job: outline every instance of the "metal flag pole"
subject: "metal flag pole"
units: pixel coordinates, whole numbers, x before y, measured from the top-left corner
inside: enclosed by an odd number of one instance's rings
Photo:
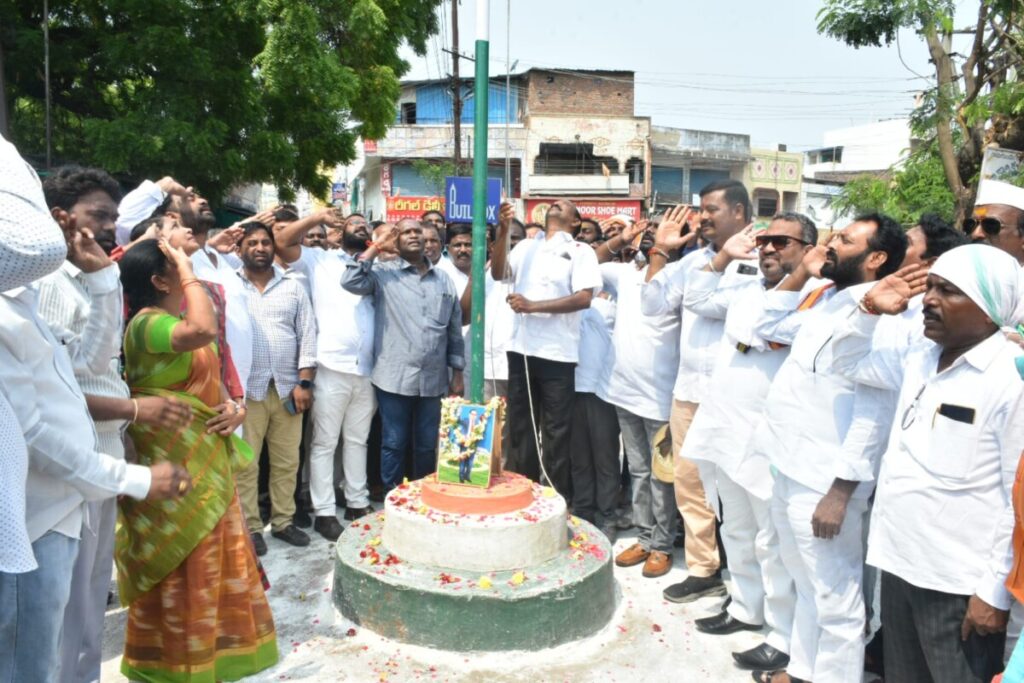
[[[489,12],[489,0],[478,0],[476,9],[474,124],[473,183],[473,244],[471,310],[471,375],[470,400],[474,403],[484,403],[484,340],[485,266],[486,256],[488,129]]]

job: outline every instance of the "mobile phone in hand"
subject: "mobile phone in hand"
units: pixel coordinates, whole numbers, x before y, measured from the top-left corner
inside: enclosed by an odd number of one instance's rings
[[[296,406],[294,400],[293,396],[289,395],[283,402],[283,406],[286,411],[291,415],[297,415],[299,411],[298,411]]]

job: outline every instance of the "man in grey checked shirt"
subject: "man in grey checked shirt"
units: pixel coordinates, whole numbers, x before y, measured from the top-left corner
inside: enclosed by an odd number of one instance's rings
[[[257,554],[267,553],[257,499],[260,455],[265,439],[268,445],[270,470],[271,525],[273,536],[295,546],[307,546],[310,538],[292,523],[295,511],[294,490],[302,428],[302,413],[310,407],[316,364],[316,334],[311,303],[301,282],[274,264],[275,246],[270,228],[259,222],[244,223],[239,253],[243,264],[237,273],[246,294],[252,327],[252,364],[246,389],[248,411],[244,426],[244,438],[256,454],[253,463],[235,475],[240,498]]]
[[[382,425],[381,475],[385,488],[390,491],[402,480],[405,471],[404,454],[412,442],[414,479],[425,476],[435,469],[437,438],[440,420],[441,397],[446,393],[462,396],[464,362],[461,311],[457,291],[449,276],[433,266],[424,255],[423,228],[415,219],[404,219],[364,252],[356,263],[350,263],[342,279],[342,286],[353,294],[373,295],[375,306],[374,367],[371,378],[376,390]],[[375,265],[374,260],[380,253],[398,253],[395,260]]]

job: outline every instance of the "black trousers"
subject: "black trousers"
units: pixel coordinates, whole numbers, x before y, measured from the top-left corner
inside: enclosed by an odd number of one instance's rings
[[[508,352],[508,442],[506,466],[510,471],[524,475],[535,481],[540,481],[541,473],[530,410],[530,392],[533,399],[533,412],[542,442],[544,468],[554,489],[568,501],[572,501],[572,489],[570,459],[570,441],[572,412],[575,393],[575,364],[555,361]]]
[[[969,596],[950,594],[917,587],[883,570],[881,578],[881,617],[885,631],[884,646],[885,683],[989,683],[995,674],[1001,672],[1005,633],[981,636],[973,631],[966,642],[961,640],[961,628]]]
[[[592,393],[577,392],[574,401],[570,443],[573,498],[572,503],[573,513],[583,519],[599,526],[611,523],[615,516],[620,485],[619,448],[619,428],[616,408]]]

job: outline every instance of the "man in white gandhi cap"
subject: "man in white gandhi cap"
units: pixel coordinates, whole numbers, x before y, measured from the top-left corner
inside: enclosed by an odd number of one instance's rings
[[[964,221],[963,229],[974,242],[988,244],[1007,252],[1024,266],[1024,189],[1001,181],[983,179],[980,183],[974,210],[972,216]]]
[[[1001,670],[1009,611],[1018,588],[1013,563],[1012,540],[1014,531],[1013,486],[1024,443],[1024,380],[1016,358],[1022,352],[1002,331],[1024,322],[1024,281],[1019,263],[1001,250],[982,243],[958,247],[940,256],[929,271],[917,266],[905,268],[877,283],[862,299],[859,311],[837,328],[833,343],[833,369],[860,383],[899,391],[899,403],[881,466],[868,543],[867,563],[881,569],[881,615],[887,629],[883,648],[887,680],[917,680],[926,671],[936,683],[988,682]],[[902,347],[872,338],[881,314],[899,314],[912,296],[923,291],[923,338]]]

